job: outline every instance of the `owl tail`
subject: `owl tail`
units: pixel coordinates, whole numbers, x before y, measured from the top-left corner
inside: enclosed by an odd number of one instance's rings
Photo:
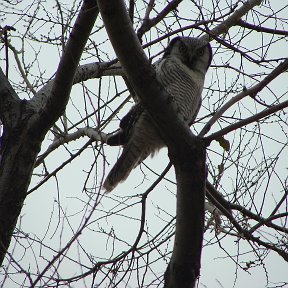
[[[147,155],[145,155],[139,151],[139,147],[138,147],[132,142],[133,143],[129,143],[125,146],[121,155],[109,173],[107,177],[104,182],[103,187],[104,188],[106,192],[110,192],[121,182],[125,181],[129,175],[132,170],[145,159]]]

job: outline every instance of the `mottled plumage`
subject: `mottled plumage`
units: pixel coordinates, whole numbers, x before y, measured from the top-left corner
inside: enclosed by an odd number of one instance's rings
[[[155,64],[156,76],[158,81],[162,84],[165,89],[173,98],[178,107],[178,111],[189,124],[192,124],[200,108],[201,102],[201,95],[203,88],[206,72],[210,65],[212,58],[212,52],[210,44],[206,44],[197,38],[185,37],[176,37],[171,41],[166,49],[162,58]],[[152,155],[165,145],[153,123],[152,119],[140,103],[136,103],[131,109],[126,116],[124,116],[120,123],[120,128],[118,132],[108,138],[107,145],[123,145],[123,150],[121,155],[105,180],[103,187],[108,192],[113,190],[118,184],[126,179],[130,173],[132,169],[142,162],[148,155]]]

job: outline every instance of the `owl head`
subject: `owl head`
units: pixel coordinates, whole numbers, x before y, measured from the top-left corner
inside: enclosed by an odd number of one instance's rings
[[[165,50],[163,58],[171,57],[175,57],[177,58],[190,69],[196,72],[200,72],[205,74],[211,63],[212,59],[212,50],[210,44],[201,40],[197,38],[187,37],[177,37],[171,40],[171,41]]]

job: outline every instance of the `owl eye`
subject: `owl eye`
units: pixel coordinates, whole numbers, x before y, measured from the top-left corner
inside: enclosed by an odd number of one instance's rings
[[[198,57],[199,56],[203,56],[205,51],[204,48],[205,47],[198,49],[197,52]]]
[[[183,43],[181,42],[179,47],[179,51],[184,54],[187,52],[187,46]]]

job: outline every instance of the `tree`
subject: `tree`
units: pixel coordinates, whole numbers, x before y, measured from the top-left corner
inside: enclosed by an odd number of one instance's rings
[[[288,261],[287,240],[287,182],[285,155],[287,148],[287,117],[284,110],[288,106],[285,74],[288,64],[285,54],[279,46],[284,44],[288,32],[285,13],[286,6],[265,1],[193,1],[172,1],[168,3],[129,1],[127,13],[122,1],[104,1],[84,0],[66,4],[56,0],[54,7],[41,1],[2,4],[6,14],[1,16],[8,25],[1,28],[2,47],[0,81],[0,118],[2,123],[0,181],[0,232],[1,254],[3,285],[15,282],[19,285],[32,287],[65,286],[133,287],[137,286],[193,287],[199,275],[202,245],[204,253],[212,247],[224,251],[240,276],[243,271],[254,274],[260,266],[265,273],[266,283],[273,287],[287,285],[288,279],[278,279],[266,268],[270,255],[278,256],[277,261]],[[211,42],[214,54],[213,64],[206,80],[201,111],[192,127],[193,134],[175,115],[173,106],[165,105],[168,96],[159,86],[138,40],[151,60],[158,58],[171,37],[182,34],[202,37]],[[157,159],[164,159],[156,166],[157,160],[145,161],[130,178],[111,194],[105,194],[101,189],[103,177],[117,156],[117,149],[106,146],[107,133],[117,129],[117,118],[123,116],[133,101],[134,89],[164,135],[171,164],[163,151]],[[32,209],[36,211],[31,224],[26,223]],[[206,210],[204,219],[204,200],[206,182]],[[207,182],[205,168],[206,151],[207,155]],[[177,218],[174,209],[177,194]],[[39,220],[41,229],[34,228]],[[237,286],[237,275],[233,282]],[[56,62],[57,50],[60,56]]]

